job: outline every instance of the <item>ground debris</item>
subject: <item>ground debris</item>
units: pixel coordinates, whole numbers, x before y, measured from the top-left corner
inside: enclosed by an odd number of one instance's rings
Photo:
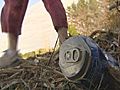
[[[71,88],[71,87],[66,87],[67,85],[69,86],[69,84],[68,80],[64,77],[55,61],[52,61],[50,65],[49,66],[47,65],[48,61],[48,57],[45,56],[49,56],[47,52],[46,55],[45,54],[43,55],[38,56],[40,57],[29,58],[26,60],[22,60],[21,64],[15,67],[4,68],[0,68],[0,90],[52,90],[50,89],[59,90],[69,90],[74,88],[75,90],[75,86]],[[67,84],[64,82],[68,82]],[[49,54],[51,54],[50,52]]]
[[[106,31],[102,31],[98,30],[98,31],[93,32],[90,37],[92,37],[97,43],[101,48],[109,54],[111,54],[119,63],[120,61],[120,31],[112,30]]]
[[[52,52],[48,52],[42,55],[38,55],[33,57],[31,57],[25,60],[22,60],[21,64],[15,67],[7,68],[0,68],[0,90],[83,90],[82,87],[82,86],[78,88],[74,83],[66,79],[61,72],[58,64],[58,60],[54,59],[54,58],[52,59],[50,64],[48,65],[49,60],[51,55],[52,55]],[[91,34],[93,35],[89,36],[94,39],[99,45],[104,50],[113,56],[119,63],[120,61],[120,33],[116,31],[97,31]]]

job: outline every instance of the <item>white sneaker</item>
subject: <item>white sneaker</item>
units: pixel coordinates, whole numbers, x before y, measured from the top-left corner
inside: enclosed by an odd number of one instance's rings
[[[6,67],[13,66],[13,64],[15,64],[20,61],[20,59],[18,55],[18,51],[14,52],[9,51],[11,50],[7,50],[2,53],[4,53],[0,58],[0,67]]]

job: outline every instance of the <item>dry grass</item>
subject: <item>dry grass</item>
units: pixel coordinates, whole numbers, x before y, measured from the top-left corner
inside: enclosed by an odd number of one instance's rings
[[[33,57],[27,58],[29,59],[22,60],[22,61],[19,66],[8,68],[1,68],[0,71],[0,89],[3,90],[82,90],[82,86],[81,88],[79,88],[72,82],[71,82],[64,77],[60,70],[58,63],[58,59],[54,60],[54,57],[52,60],[50,64],[48,65],[49,60],[52,53],[53,52],[48,52],[46,53],[41,55],[37,55]],[[109,53],[115,58],[118,60],[116,61],[120,61],[120,34],[116,31],[110,31],[106,32],[96,31],[91,36],[100,46],[102,48]]]

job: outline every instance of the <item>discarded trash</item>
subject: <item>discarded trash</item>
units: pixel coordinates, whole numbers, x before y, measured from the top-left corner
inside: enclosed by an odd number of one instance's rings
[[[93,40],[88,37],[84,36],[76,36],[69,39],[64,42],[60,49],[59,58],[59,65],[64,75],[70,80],[74,81],[75,83],[79,83],[88,88],[91,90],[93,90],[93,87],[96,90],[97,88],[97,90],[108,87],[109,80],[111,79],[111,76],[109,76],[108,69],[109,66],[118,67],[119,69],[119,64],[114,58],[103,51],[102,50]],[[111,88],[110,86],[109,88]]]

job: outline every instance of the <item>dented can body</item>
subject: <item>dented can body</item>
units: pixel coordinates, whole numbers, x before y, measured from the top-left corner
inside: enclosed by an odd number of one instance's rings
[[[99,88],[99,89],[103,90],[102,89],[107,87],[109,82],[109,78],[111,78],[110,76],[108,79],[108,68],[109,64],[104,52],[101,49],[91,38],[84,36],[76,36],[69,39],[64,42],[60,49],[59,58],[59,65],[63,74],[64,74],[66,78],[69,78],[67,79],[77,82],[75,83],[80,83],[85,87],[89,88],[90,90],[95,89],[95,90]],[[100,85],[101,83],[101,87]]]

